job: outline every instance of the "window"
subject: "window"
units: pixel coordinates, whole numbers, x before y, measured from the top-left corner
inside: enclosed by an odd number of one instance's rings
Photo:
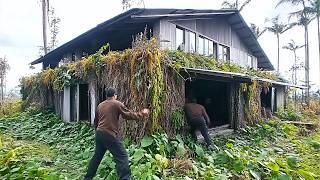
[[[211,41],[209,41],[209,45],[208,54],[209,56],[213,56],[214,58],[214,43]]]
[[[195,47],[196,43],[196,34],[192,32],[189,32],[189,52],[192,53],[196,52],[196,47],[195,49],[196,45]]]
[[[176,28],[176,50],[182,50],[186,49],[184,48],[185,42],[184,34],[184,30],[179,28]]]
[[[199,40],[198,51],[199,54],[209,56],[214,56],[214,42],[206,38],[199,36]]]
[[[202,55],[204,54],[204,38],[199,36],[199,39],[198,44],[199,42],[198,47],[198,53]]]
[[[227,47],[222,45],[218,45],[218,60],[220,60],[224,61],[229,60],[229,58],[230,52],[229,47]]]
[[[248,55],[247,61],[248,61],[247,63],[248,67],[251,67],[249,68],[253,67],[253,57],[250,55]]]

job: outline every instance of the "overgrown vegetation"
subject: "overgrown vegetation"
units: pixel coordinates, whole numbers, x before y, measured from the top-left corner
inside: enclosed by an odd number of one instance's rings
[[[53,105],[50,99],[54,99],[53,95],[58,93],[66,87],[74,86],[79,83],[90,82],[99,87],[115,87],[119,93],[125,95],[121,100],[126,102],[129,106],[138,108],[149,107],[151,110],[150,122],[147,127],[148,132],[158,132],[163,129],[168,132],[167,122],[171,113],[171,109],[179,108],[184,99],[179,91],[180,87],[179,83],[183,79],[179,75],[181,68],[185,67],[206,69],[240,73],[253,77],[260,77],[275,80],[279,78],[270,72],[249,69],[230,62],[218,62],[214,58],[177,51],[163,51],[159,49],[158,44],[155,38],[148,40],[145,34],[138,35],[133,43],[133,48],[122,51],[109,51],[109,45],[103,46],[100,50],[93,54],[78,61],[65,64],[55,69],[47,69],[35,75],[21,79],[21,92],[23,96],[24,104],[23,108],[34,104],[43,107]],[[257,93],[259,86],[256,80],[252,85],[243,85],[242,91],[246,96],[247,118],[250,123],[258,120],[259,109]],[[160,122],[165,119],[166,122]]]
[[[279,121],[272,121],[266,124],[261,124],[243,129],[233,135],[213,139],[217,149],[210,151],[200,145],[196,144],[185,137],[177,136],[169,139],[166,134],[155,134],[151,136],[145,136],[139,144],[135,144],[127,138],[125,142],[130,158],[130,166],[134,179],[266,179],[317,179],[320,175],[319,157],[320,143],[320,132],[313,130],[308,130],[288,124],[283,124]],[[93,155],[94,141],[94,131],[86,124],[81,123],[71,124],[63,123],[58,117],[50,113],[43,113],[35,110],[0,119],[1,146],[0,151],[0,179],[7,179],[81,179],[85,172],[89,159]],[[97,179],[115,179],[116,175],[111,155],[107,153],[98,171]]]

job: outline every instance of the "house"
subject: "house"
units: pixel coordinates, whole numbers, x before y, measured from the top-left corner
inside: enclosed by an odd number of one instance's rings
[[[57,48],[46,55],[32,62],[31,65],[42,63],[44,69],[49,67],[54,68],[66,63],[77,61],[87,54],[93,54],[104,44],[109,43],[111,50],[123,50],[131,47],[134,36],[141,32],[147,32],[149,37],[156,37],[162,49],[177,50],[213,57],[220,62],[232,62],[242,66],[261,70],[270,71],[274,70],[273,66],[252,32],[240,14],[237,10],[206,10],[184,9],[132,9],[100,24],[70,41]],[[210,116],[216,120],[212,123],[214,127],[221,126],[226,126],[229,128],[237,128],[240,120],[244,118],[244,109],[245,100],[239,93],[240,83],[252,83],[252,77],[237,73],[225,72],[183,67],[180,74],[190,79],[183,84],[182,91],[183,91],[181,99],[187,98],[191,94],[195,94],[200,103],[205,105],[208,109]],[[99,92],[101,88],[92,82],[89,82],[70,87],[65,87],[62,93],[56,95],[55,102],[55,109],[63,118],[66,122],[77,121],[88,119],[93,120],[95,109],[97,105],[103,98],[103,92]],[[287,84],[263,79],[257,79],[261,82],[268,82],[273,84],[266,96],[272,109],[279,107],[284,105]]]

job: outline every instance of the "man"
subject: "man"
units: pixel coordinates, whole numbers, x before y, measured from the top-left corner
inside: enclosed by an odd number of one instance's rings
[[[117,136],[119,132],[120,124],[119,118],[121,114],[121,116],[126,119],[134,119],[132,120],[145,119],[149,114],[149,109],[144,109],[139,112],[132,112],[120,102],[116,100],[117,98],[116,92],[114,88],[109,88],[106,93],[107,99],[98,105],[94,121],[94,125],[96,130],[95,144],[96,144],[94,155],[91,160],[86,174],[84,179],[92,179],[95,175],[98,167],[106,151],[109,150],[113,156],[116,163],[116,169],[119,179],[124,180],[130,179],[130,172],[128,159],[128,155],[124,146]]]
[[[196,103],[196,99],[192,97],[190,98],[190,102],[187,102],[184,107],[184,109],[186,116],[187,121],[190,127],[191,134],[194,139],[197,140],[196,131],[196,130],[200,130],[201,133],[208,147],[211,147],[211,141],[210,137],[208,133],[208,128],[207,126],[210,122],[209,116],[207,114],[205,108],[201,105]]]

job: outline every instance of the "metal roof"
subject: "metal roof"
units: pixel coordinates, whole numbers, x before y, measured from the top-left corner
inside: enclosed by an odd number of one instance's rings
[[[174,18],[179,17],[199,17],[226,16],[233,30],[237,33],[244,43],[252,53],[258,60],[258,67],[263,69],[270,70],[274,70],[274,68],[267,56],[259,44],[255,36],[249,27],[244,20],[239,11],[231,9],[209,10],[187,9],[142,9],[136,8],[125,12],[96,26],[96,27],[84,33],[70,41],[50,52],[46,55],[30,63],[33,65],[42,62],[51,61],[56,58],[61,59],[64,54],[68,52],[74,48],[79,44],[86,44],[90,43],[90,38],[96,36],[107,29],[111,29],[113,26],[130,22],[132,23],[143,22],[153,22],[159,19],[169,17]]]
[[[272,84],[282,86],[286,86],[296,88],[303,89],[307,89],[307,87],[305,86],[291,84],[289,83],[276,81],[267,79],[259,78],[256,79],[256,80],[264,82],[268,82]]]
[[[252,78],[251,77],[241,73],[227,72],[222,71],[210,70],[200,69],[183,67],[182,69],[181,67],[181,72],[185,74],[186,76],[190,76],[192,78],[191,76],[193,75],[197,75],[195,77],[202,75],[217,79],[223,81],[230,81],[245,82],[249,83],[252,82]]]
[[[261,82],[268,82],[276,86],[284,86],[302,89],[306,89],[306,87],[304,86],[296,85],[284,82],[275,81],[273,80],[260,78],[249,76],[245,74],[232,72],[228,72],[212,70],[200,69],[183,67],[182,69],[181,67],[181,72],[185,74],[185,76],[188,76],[192,78],[196,78],[200,76],[198,75],[203,75],[213,79],[213,80],[218,78],[219,80],[228,81],[232,81],[241,82],[250,83],[254,80],[257,80]]]

